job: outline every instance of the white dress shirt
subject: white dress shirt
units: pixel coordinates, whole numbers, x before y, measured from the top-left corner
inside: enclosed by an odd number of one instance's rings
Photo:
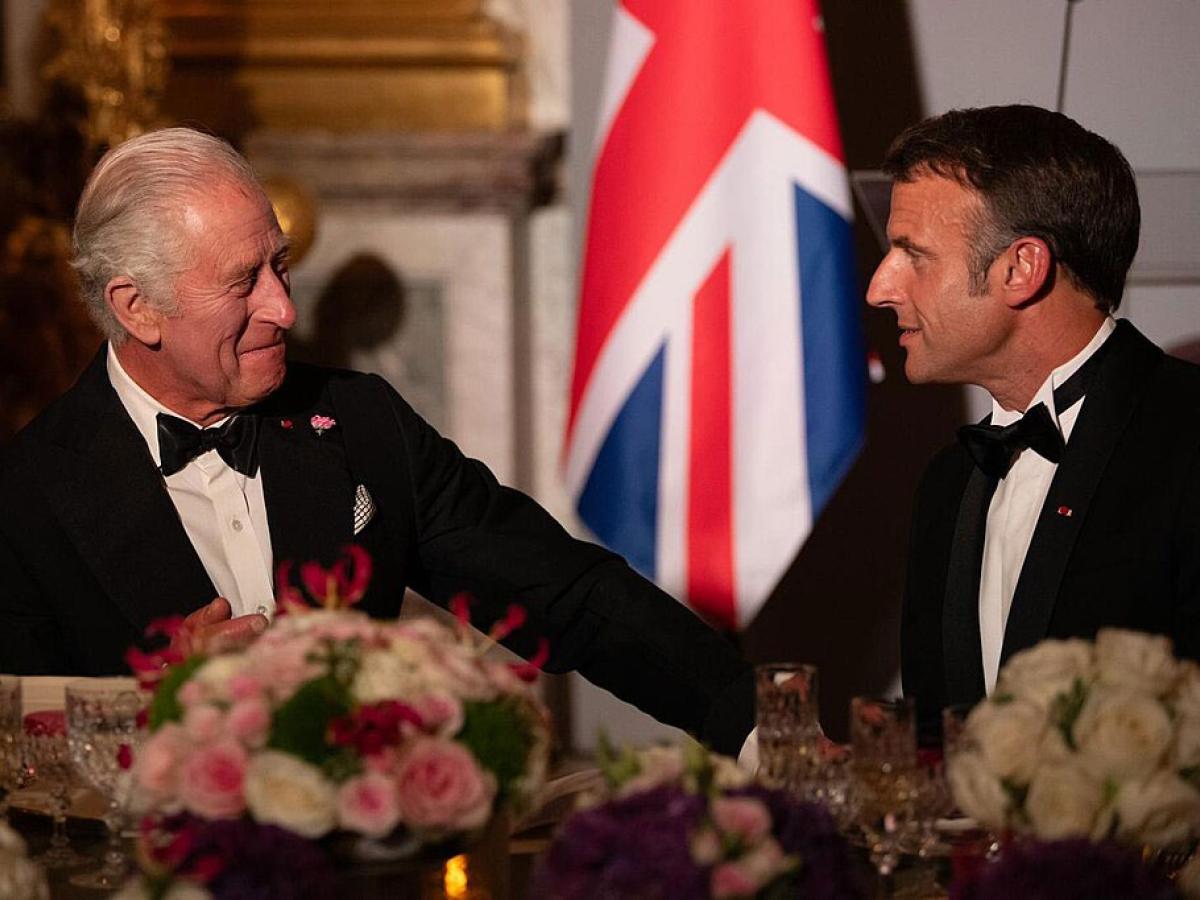
[[[275,606],[272,579],[272,551],[260,470],[251,478],[232,469],[213,449],[196,457],[177,473],[165,478],[166,489],[187,534],[218,593],[229,601],[234,617],[255,613],[271,616]],[[147,445],[156,467],[161,463],[157,431],[157,414],[161,412],[187,420],[148,395],[124,370],[110,344],[107,356],[107,369],[113,388]],[[208,427],[219,428],[225,420]]]
[[[980,638],[986,690],[991,695],[996,683],[1006,624],[1017,584],[1039,515],[1058,466],[1030,449],[1019,452],[1006,477],[999,482],[989,507],[982,560],[979,599]],[[1031,400],[1027,409],[1043,402],[1064,437],[1068,441],[1086,397],[1065,410],[1056,410],[1052,393],[1087,361],[1113,332],[1116,323],[1108,317],[1085,348],[1069,361],[1053,371]],[[993,399],[991,424],[1005,426],[1021,418],[1023,411],[1006,411]]]

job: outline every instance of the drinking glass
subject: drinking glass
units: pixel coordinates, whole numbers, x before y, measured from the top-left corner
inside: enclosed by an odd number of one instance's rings
[[[108,830],[109,842],[103,866],[98,869],[72,876],[71,883],[83,887],[116,890],[125,880],[128,861],[121,844],[121,834],[125,823],[132,781],[128,767],[144,733],[138,721],[146,702],[133,678],[95,678],[69,682],[65,687],[67,740],[71,759],[80,775],[105,797],[107,804],[104,820]]]
[[[53,828],[49,848],[34,860],[48,869],[69,868],[81,865],[88,860],[70,847],[66,831],[66,814],[69,808],[73,772],[65,732],[65,714],[58,710],[45,710],[24,716],[24,749],[25,771],[28,778],[49,793],[52,801]]]
[[[9,795],[23,785],[24,764],[22,758],[21,738],[22,720],[22,693],[20,677],[0,674],[0,821],[6,822],[8,817]]]
[[[817,689],[817,669],[814,665],[794,663],[769,663],[756,666],[756,721],[759,748],[760,778],[769,786],[787,789],[808,800],[820,769],[819,742],[822,735],[818,720]]]
[[[851,736],[856,812],[858,823],[868,843],[872,861],[881,876],[887,878],[893,873],[899,863],[903,842],[909,838],[915,822],[920,779],[917,762],[914,705],[911,699],[892,700],[868,697],[854,697],[851,702]]]

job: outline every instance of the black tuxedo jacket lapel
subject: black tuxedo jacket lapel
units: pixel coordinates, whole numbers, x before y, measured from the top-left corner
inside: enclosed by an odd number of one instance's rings
[[[1031,646],[1046,636],[1065,571],[1098,486],[1115,449],[1141,397],[1148,375],[1161,359],[1163,353],[1123,320],[1109,340],[1114,342],[1096,374],[1042,508],[1016,588],[1005,632],[1001,663],[1020,650]]]
[[[341,549],[352,541],[355,486],[347,468],[341,426],[337,425],[319,435],[309,423],[313,412],[328,416],[333,410],[321,408],[314,398],[300,397],[286,388],[263,408],[259,432],[259,457],[274,563],[316,561],[329,566],[337,557]]]
[[[190,542],[147,447],[109,383],[106,367],[106,346],[81,377],[74,401],[64,408],[59,430],[41,458],[45,492],[68,534],[109,596],[140,632],[155,619],[194,609],[212,600],[216,592]]]
[[[943,606],[942,639],[947,701],[952,704],[976,703],[986,692],[980,637],[979,596],[982,560],[989,502],[995,490],[995,481],[978,468],[973,467],[963,492],[956,518],[947,570],[945,598]]]

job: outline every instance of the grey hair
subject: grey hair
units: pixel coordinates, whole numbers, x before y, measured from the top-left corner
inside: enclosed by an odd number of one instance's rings
[[[177,127],[153,131],[129,140],[108,151],[97,164],[84,187],[75,217],[72,264],[80,277],[82,297],[93,320],[105,337],[119,345],[128,335],[106,302],[106,287],[114,277],[128,276],[155,307],[168,314],[175,312],[174,281],[192,265],[191,251],[181,230],[182,211],[188,201],[222,183],[242,184],[261,193],[262,185],[249,163],[225,140],[190,128]]]

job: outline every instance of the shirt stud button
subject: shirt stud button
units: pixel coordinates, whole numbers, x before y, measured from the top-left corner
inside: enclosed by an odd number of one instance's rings
[[[266,605],[260,605],[256,607],[256,613],[261,615],[265,615],[267,611]]]
[[[242,523],[240,519],[233,519],[231,523],[232,529],[236,532],[240,532],[243,527]]]

